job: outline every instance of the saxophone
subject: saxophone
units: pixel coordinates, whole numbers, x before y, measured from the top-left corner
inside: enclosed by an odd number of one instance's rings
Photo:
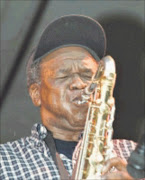
[[[88,87],[87,86],[84,93],[82,96],[83,102],[89,102],[89,106],[86,121],[80,153],[78,159],[76,171],[75,176],[75,180],[90,179],[94,179],[99,178],[102,173],[103,165],[105,161],[111,158],[112,150],[113,149],[112,138],[113,131],[112,124],[114,120],[115,106],[115,102],[113,96],[113,91],[115,83],[116,77],[115,62],[111,56],[106,56],[99,62],[99,66],[97,71],[92,80],[92,81]],[[91,100],[89,99],[91,95]]]

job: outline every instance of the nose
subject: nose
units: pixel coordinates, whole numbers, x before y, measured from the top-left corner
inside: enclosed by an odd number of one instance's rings
[[[74,77],[72,77],[72,80],[70,84],[70,90],[79,90],[84,89],[87,85],[87,83],[84,83],[78,75],[74,75]]]

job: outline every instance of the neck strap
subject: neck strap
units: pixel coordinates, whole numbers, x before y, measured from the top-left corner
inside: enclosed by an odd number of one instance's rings
[[[69,180],[70,178],[68,173],[64,166],[62,161],[58,153],[57,154],[55,143],[51,132],[47,130],[47,135],[45,139],[44,140],[46,144],[49,149],[50,153],[52,156],[52,158],[59,172],[61,180]]]

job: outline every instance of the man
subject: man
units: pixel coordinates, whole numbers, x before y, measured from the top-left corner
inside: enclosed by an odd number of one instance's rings
[[[32,129],[32,133],[30,137],[23,138],[17,141],[1,145],[1,158],[0,175],[1,179],[67,179],[72,176],[72,171],[80,150],[81,136],[85,124],[88,107],[88,103],[82,103],[82,95],[86,87],[90,84],[92,76],[95,74],[98,68],[98,61],[104,56],[106,47],[106,40],[103,28],[102,28],[98,22],[88,17],[77,15],[71,15],[62,17],[49,24],[43,33],[37,47],[36,47],[29,60],[27,69],[28,83],[28,88],[30,96],[34,105],[40,107],[40,111],[42,124],[35,124]],[[126,171],[126,162],[117,158],[113,158],[104,165],[104,175],[99,178],[110,179],[133,179]],[[127,158],[135,147],[134,143],[126,140],[114,140],[114,153],[123,158]],[[119,171],[107,173],[114,165]]]

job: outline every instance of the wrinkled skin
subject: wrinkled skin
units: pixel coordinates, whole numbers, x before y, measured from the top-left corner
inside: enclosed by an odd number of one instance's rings
[[[53,134],[55,138],[67,141],[78,141],[78,138],[84,127],[86,119],[88,104],[82,104],[80,105],[76,103],[81,99],[81,95],[86,87],[90,82],[91,78],[95,73],[97,71],[98,65],[97,61],[93,58],[89,52],[84,49],[80,47],[64,47],[66,48],[61,48],[51,53],[41,61],[40,72],[41,84],[32,84],[29,89],[29,93],[35,106],[39,106],[40,108],[41,118],[43,123]],[[126,170],[126,164],[122,160],[118,159],[116,160],[112,159],[107,162],[102,179],[133,179],[128,174]],[[114,165],[119,171],[112,173],[107,173]]]
[[[114,158],[113,158],[107,161],[106,162],[104,168],[103,176],[102,177],[101,176],[102,180],[110,180],[108,179],[113,180],[113,179],[116,180],[131,180],[135,179],[128,174],[130,173],[128,173],[126,168],[127,164],[125,161],[118,157]],[[112,172],[109,172],[113,166],[114,167],[119,171]]]
[[[33,102],[36,106],[40,106],[41,116],[43,124],[50,130],[53,132],[53,136],[60,139],[65,140],[78,141],[78,138],[84,127],[88,107],[87,103],[80,105],[76,103],[80,100],[84,89],[90,82],[91,78],[97,70],[98,64],[94,58],[92,57],[90,53],[83,48],[79,47],[64,47],[66,48],[61,48],[51,53],[46,57],[42,60],[41,67],[41,85],[33,84],[30,88],[30,94],[32,98]]]

